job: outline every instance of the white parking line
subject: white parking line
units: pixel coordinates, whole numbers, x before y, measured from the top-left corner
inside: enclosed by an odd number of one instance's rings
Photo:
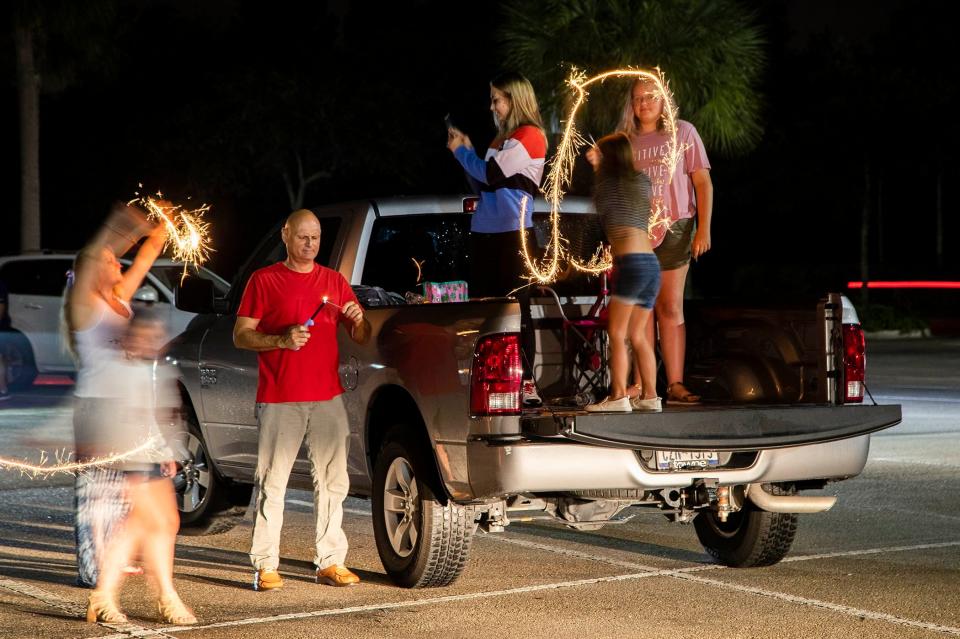
[[[960,636],[960,628],[940,625],[852,607],[795,595],[701,577],[689,574],[700,570],[690,569],[680,569],[664,575],[673,578],[697,582],[737,591],[769,597],[804,605],[817,607],[852,616],[886,622]],[[783,562],[795,562],[819,559],[838,558],[897,552],[946,548],[960,546],[960,541],[931,543],[885,547],[796,556],[785,558]],[[630,566],[636,568],[640,565],[561,547],[507,537],[498,540],[555,553],[625,567]],[[720,569],[724,567],[714,564],[701,567],[701,571],[710,568]]]
[[[824,609],[841,614],[858,618],[885,622],[908,627],[934,631],[949,635],[960,636],[960,627],[944,626],[937,624],[909,619],[897,616],[799,596],[781,592],[768,590],[750,586],[726,582],[688,574],[669,575],[677,579],[695,582],[718,587],[725,589],[772,598],[796,604]]]
[[[656,577],[703,570],[707,567],[697,566],[695,567],[644,572],[527,586],[495,591],[479,592],[422,599],[378,603],[359,606],[294,613],[265,617],[242,619],[202,625],[175,627],[165,627],[162,631],[181,633],[214,628],[224,628],[276,622],[342,615],[379,610],[387,610],[482,599],[550,590],[571,588],[602,583],[617,582]],[[129,637],[149,637],[162,635],[138,634],[115,634],[87,639],[125,639]]]
[[[934,631],[960,637],[960,628],[940,625],[794,595],[700,577],[693,574],[710,570],[721,570],[726,568],[716,563],[676,569],[657,569],[612,576],[536,585],[493,591],[382,603],[236,620],[203,625],[163,628],[165,632],[190,632],[204,629],[233,627],[349,614],[379,610],[386,610],[482,599],[551,590],[656,577],[668,577],[697,582],[717,587],[781,600],[797,604],[815,607],[850,616],[886,622],[908,627]],[[817,559],[941,548],[960,546],[960,541],[945,542],[843,551],[793,557],[784,561],[805,561]],[[498,540],[566,555],[598,561],[624,567],[639,565],[552,545],[505,537]],[[125,639],[129,637],[154,637],[162,634],[131,634],[126,633],[91,639]],[[369,514],[358,510],[358,514]]]
[[[4,577],[0,577],[0,588],[35,599],[53,608],[63,611],[70,615],[82,619],[86,617],[86,605],[68,600],[50,592],[29,584]],[[147,628],[131,623],[116,624],[100,623],[99,625],[121,633],[117,637],[137,637],[146,636],[170,639],[177,639],[161,631]]]
[[[343,513],[365,516],[370,516],[372,511],[351,508],[343,508]],[[309,502],[304,500],[290,499],[285,499],[286,503],[296,505],[309,507],[311,510],[314,506],[313,502]]]

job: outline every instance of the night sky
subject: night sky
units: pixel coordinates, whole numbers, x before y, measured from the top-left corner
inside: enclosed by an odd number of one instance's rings
[[[104,11],[45,42],[45,63],[60,71],[44,78],[40,121],[43,246],[74,250],[92,233],[113,200],[128,200],[141,182],[146,189],[210,204],[216,253],[209,265],[229,279],[264,232],[290,210],[280,167],[294,171],[298,153],[306,171],[326,172],[308,188],[305,205],[397,194],[459,193],[466,187],[458,166],[445,149],[442,117],[450,111],[478,147],[492,138],[487,81],[504,66],[492,34],[503,17],[496,3],[404,2],[379,5],[341,1],[310,3],[243,3],[236,0],[92,2],[90,12]],[[711,152],[715,198],[712,251],[694,268],[693,287],[701,295],[794,291],[821,292],[858,277],[865,169],[870,174],[871,273],[874,278],[960,279],[960,261],[949,247],[939,266],[935,250],[936,183],[940,175],[945,239],[960,231],[952,185],[957,182],[958,99],[952,64],[955,36],[936,3],[778,1],[750,3],[766,36],[768,66],[762,82],[764,136],[755,150],[735,158]],[[19,251],[19,132],[11,9],[6,9],[3,48],[3,192],[7,195],[0,235],[0,254]]]

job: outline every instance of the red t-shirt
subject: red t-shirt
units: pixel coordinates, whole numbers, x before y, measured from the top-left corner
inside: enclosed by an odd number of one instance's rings
[[[244,291],[237,315],[260,320],[256,330],[268,334],[282,335],[291,324],[305,324],[326,296],[329,302],[313,317],[314,325],[309,328],[312,337],[299,350],[275,349],[258,353],[259,367],[257,402],[268,403],[326,401],[344,392],[338,374],[337,326],[340,321],[349,327],[353,324],[340,311],[345,303],[358,301],[346,279],[338,272],[316,264],[311,273],[301,273],[291,270],[281,262],[253,272]]]

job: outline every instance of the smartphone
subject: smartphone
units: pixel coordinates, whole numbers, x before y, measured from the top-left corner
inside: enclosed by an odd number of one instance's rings
[[[447,129],[457,129],[456,125],[453,122],[449,113],[444,116],[444,122]]]

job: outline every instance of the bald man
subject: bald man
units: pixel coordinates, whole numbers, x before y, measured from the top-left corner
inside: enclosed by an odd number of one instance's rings
[[[365,343],[370,337],[370,326],[348,282],[341,274],[314,262],[320,246],[321,228],[317,217],[309,210],[297,210],[288,217],[281,232],[287,255],[285,261],[254,271],[248,282],[238,310],[233,334],[235,347],[258,352],[259,367],[257,406],[259,429],[256,481],[259,490],[250,559],[255,569],[254,590],[273,590],[284,584],[277,570],[285,494],[289,476],[302,442],[306,439],[312,468],[316,522],[315,559],[317,583],[346,587],[360,581],[345,565],[348,543],[342,528],[342,503],[348,491],[347,459],[349,430],[338,373],[337,329],[342,324],[356,343]]]

